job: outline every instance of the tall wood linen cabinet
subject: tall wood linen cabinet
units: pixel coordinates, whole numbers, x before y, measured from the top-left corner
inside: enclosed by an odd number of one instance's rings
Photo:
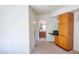
[[[58,16],[59,24],[58,22],[59,35],[59,37],[58,35],[55,41],[57,45],[63,48],[68,51],[73,49],[73,30],[74,24],[73,26],[74,18],[74,14],[72,13],[67,12],[67,13],[62,14]]]

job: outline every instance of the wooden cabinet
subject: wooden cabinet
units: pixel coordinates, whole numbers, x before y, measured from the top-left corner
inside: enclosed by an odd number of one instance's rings
[[[39,37],[42,38],[46,38],[46,32],[44,31],[40,31],[39,33]]]
[[[59,46],[64,47],[66,50],[66,44],[67,38],[63,37],[64,36],[59,36]]]
[[[69,13],[65,13],[63,14],[58,16],[59,23],[58,24],[59,34],[59,38],[55,40],[56,44],[65,49],[68,50],[68,51],[73,49],[73,26],[74,28],[73,24],[74,20],[74,16],[73,13],[71,13],[67,12]],[[57,44],[57,42],[58,42],[58,43]]]
[[[58,44],[59,44],[59,36],[56,36],[55,39],[55,43]]]
[[[59,27],[58,25],[59,29],[59,33],[60,35],[64,35],[67,36],[67,32],[68,30],[67,29],[68,27],[66,23],[59,23]]]

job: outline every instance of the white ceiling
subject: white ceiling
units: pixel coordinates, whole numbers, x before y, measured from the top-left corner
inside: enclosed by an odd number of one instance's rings
[[[62,7],[64,7],[64,5],[31,5],[32,9],[33,9],[39,14],[48,14]]]

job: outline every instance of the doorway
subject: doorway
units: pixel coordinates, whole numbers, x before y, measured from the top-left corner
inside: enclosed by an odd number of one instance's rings
[[[39,41],[45,41],[46,39],[46,22],[44,20],[40,20],[39,23]]]

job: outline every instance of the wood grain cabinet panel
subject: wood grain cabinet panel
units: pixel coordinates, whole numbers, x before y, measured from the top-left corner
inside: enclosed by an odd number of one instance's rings
[[[57,19],[62,19],[58,21],[61,23],[67,23],[68,21],[68,13],[63,13],[65,14],[59,15],[59,18]]]
[[[46,38],[46,32],[42,31],[40,32],[39,33],[39,37],[42,38]]]
[[[65,22],[64,24],[62,23],[60,24],[59,25],[59,34],[62,35],[67,36],[67,30],[68,32],[67,28],[67,24]]]
[[[55,39],[55,43],[58,44],[59,44],[59,36],[56,36]]]
[[[62,48],[63,46],[66,50],[66,44],[67,38],[63,37],[64,36],[59,36],[59,42],[61,43],[59,43]]]
[[[57,41],[55,41],[57,45],[58,45],[66,50],[68,50],[68,51],[73,49],[73,34],[74,24],[73,26],[74,20],[74,14],[69,12],[62,14],[58,16],[59,23],[58,23],[59,37],[59,38],[55,40]]]

